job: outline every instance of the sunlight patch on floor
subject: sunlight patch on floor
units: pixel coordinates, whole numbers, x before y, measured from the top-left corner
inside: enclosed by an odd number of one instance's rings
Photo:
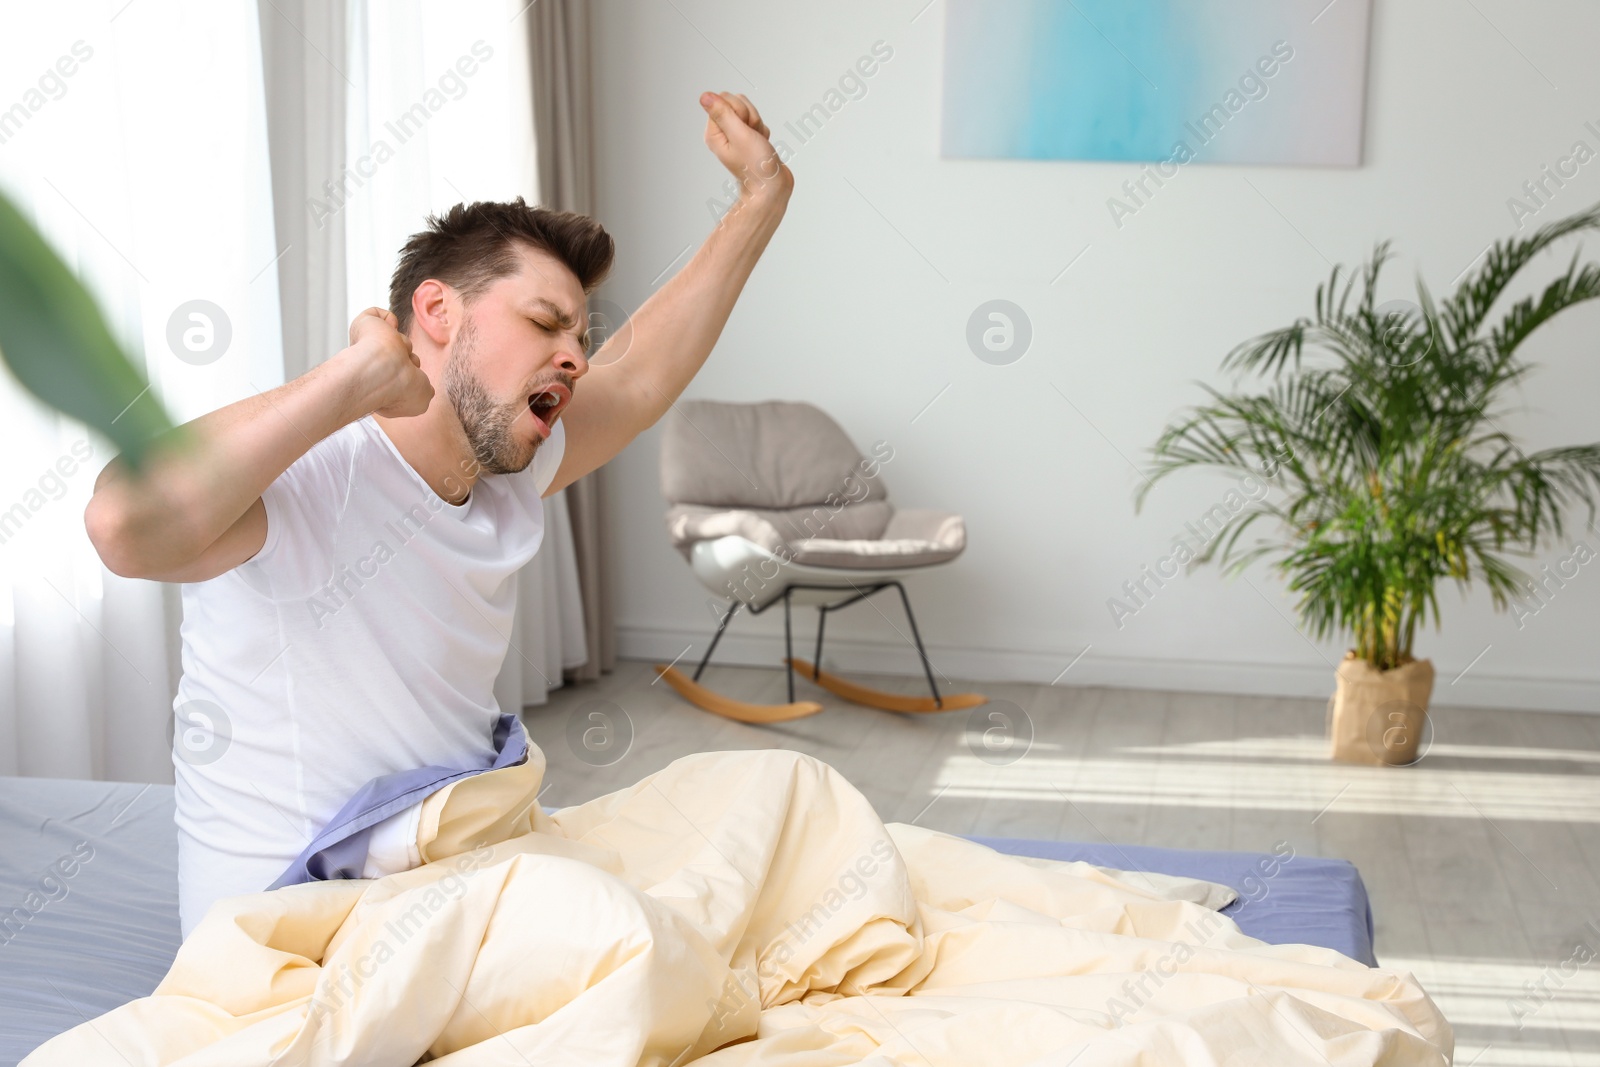
[[[947,797],[1060,800],[1089,804],[1145,805],[1309,812],[1315,817],[1323,812],[1600,823],[1600,776],[1429,768],[1424,764],[1401,769],[1333,763],[1261,763],[1202,758],[1150,759],[1091,756],[1065,759],[1031,752],[1012,763],[998,765],[975,755],[952,755],[943,762],[932,785],[932,793]],[[974,752],[983,741],[973,735]]]
[[[1165,745],[1118,747],[1117,752],[1132,755],[1157,755],[1210,756],[1215,758],[1308,761],[1324,761],[1328,759],[1329,742],[1324,736],[1309,736],[1289,737],[1255,737],[1198,741]],[[1524,747],[1456,744],[1434,742],[1427,745],[1418,766],[1425,767],[1429,758],[1555,761],[1600,765],[1600,751]]]

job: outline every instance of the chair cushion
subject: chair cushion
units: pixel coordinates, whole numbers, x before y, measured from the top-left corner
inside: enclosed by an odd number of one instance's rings
[[[811,566],[856,569],[880,569],[890,567],[920,567],[955,559],[964,549],[966,540],[964,522],[961,516],[952,513],[922,509],[904,509],[894,512],[881,538],[858,539],[808,538],[789,542],[788,549],[795,562]]]
[[[774,554],[783,555],[787,545],[824,535],[843,540],[875,540],[885,535],[892,522],[893,509],[885,500],[870,500],[857,504],[829,505],[825,504],[784,509],[739,508],[731,509],[682,504],[669,508],[665,519],[673,544],[687,559],[694,542],[732,535],[742,536]]]
[[[683,504],[668,510],[667,525],[675,547],[688,559],[695,542],[740,535],[783,560],[819,567],[855,569],[911,568],[946,562],[965,550],[965,525],[961,515],[925,509],[890,510],[886,502],[878,501],[841,508],[826,531],[835,537],[784,536],[782,530],[803,530],[804,522],[815,526],[817,515],[815,509],[792,509],[781,512],[753,509],[717,509]]]
[[[841,427],[831,417],[809,403],[781,401],[743,403],[702,400],[680,400],[663,421],[660,473],[662,493],[671,504],[696,504],[710,507],[782,510],[842,499],[858,503],[884,499],[888,496],[876,463],[866,460]]]

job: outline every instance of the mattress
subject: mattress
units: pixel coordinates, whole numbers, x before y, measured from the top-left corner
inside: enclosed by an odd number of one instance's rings
[[[1272,944],[1300,943],[1329,947],[1370,966],[1375,966],[1372,916],[1365,886],[1356,868],[1348,861],[1299,855],[1288,849],[1273,854],[1175,849],[1144,846],[1045,841],[1007,838],[971,837],[1004,853],[1052,859],[1085,861],[1099,866],[1146,871],[1196,878],[1233,887],[1241,896],[1221,912],[1234,920],[1245,933]]]
[[[180,941],[176,883],[177,856],[172,786],[0,777],[0,1031],[0,1064],[13,1064],[50,1037],[153,990],[168,969]],[[1373,965],[1371,916],[1365,889],[1354,867],[1343,861],[1307,857],[975,837],[971,838],[1003,852],[1196,877],[1235,887],[1241,899],[1225,910],[1248,934],[1273,943],[1306,943],[1329,947]]]

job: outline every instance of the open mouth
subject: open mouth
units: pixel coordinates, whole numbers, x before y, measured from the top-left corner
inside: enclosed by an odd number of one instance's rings
[[[549,437],[553,423],[570,400],[572,395],[569,388],[559,383],[553,383],[530,395],[528,405],[537,427],[542,437]]]

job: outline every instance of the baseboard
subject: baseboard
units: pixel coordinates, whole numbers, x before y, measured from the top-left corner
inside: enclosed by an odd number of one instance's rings
[[[1179,660],[1102,656],[1091,649],[1076,662],[1058,652],[1011,649],[987,649],[929,644],[927,653],[943,674],[960,680],[1108,687],[1326,699],[1333,691],[1332,671],[1325,666]],[[1600,680],[1519,677],[1471,671],[1454,681],[1442,671],[1434,689],[1433,705],[1600,714]],[[824,656],[836,670],[913,675],[921,674],[915,651],[902,643],[829,637]],[[619,657],[671,661],[678,656],[691,665],[699,660],[713,626],[700,631],[663,627],[622,626],[617,630]],[[715,664],[768,667],[781,664],[782,640],[764,635],[736,634],[731,627],[717,646]],[[810,641],[798,637],[794,652],[805,659],[811,656]]]

